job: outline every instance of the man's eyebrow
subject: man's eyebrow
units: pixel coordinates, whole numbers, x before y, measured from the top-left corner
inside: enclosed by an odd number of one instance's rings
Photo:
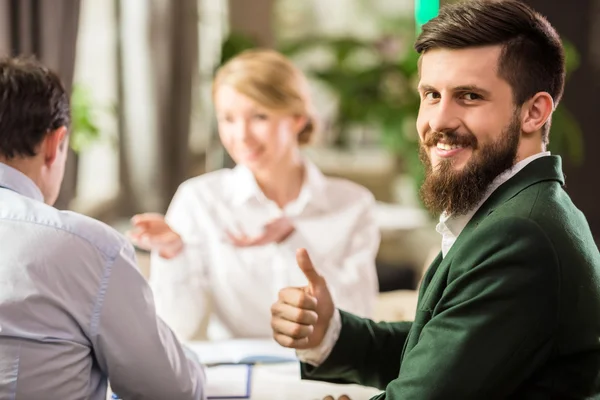
[[[487,90],[479,86],[475,85],[462,85],[460,86],[454,87],[453,90],[455,92],[473,92],[480,93],[486,95],[486,96],[490,94],[491,93]]]
[[[417,88],[418,91],[421,92],[433,91],[437,91],[433,86],[425,84],[419,84]]]
[[[487,96],[491,95],[489,91],[479,86],[475,85],[461,85],[452,88],[452,92],[475,92]],[[418,92],[437,92],[438,90],[434,87],[430,85],[426,84],[419,84],[417,88]]]

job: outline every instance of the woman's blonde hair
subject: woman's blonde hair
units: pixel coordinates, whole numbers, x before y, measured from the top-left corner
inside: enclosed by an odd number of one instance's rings
[[[284,56],[276,51],[264,49],[251,49],[243,52],[226,62],[217,72],[213,84],[213,99],[217,89],[223,85],[227,85],[266,108],[278,112],[284,112],[307,117],[307,123],[298,135],[298,144],[309,144],[316,129],[316,123],[309,95],[308,83],[303,73]]]

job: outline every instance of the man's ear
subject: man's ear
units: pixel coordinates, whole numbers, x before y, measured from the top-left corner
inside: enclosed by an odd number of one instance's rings
[[[63,151],[63,147],[66,142],[67,130],[65,126],[62,126],[50,132],[45,136],[41,146],[41,150],[44,156],[44,163],[48,166],[52,165],[56,159],[57,156],[60,151]]]
[[[521,128],[524,133],[530,134],[540,130],[549,119],[554,109],[554,103],[552,97],[546,92],[540,92],[535,94],[532,98],[525,102],[522,108],[522,121]]]

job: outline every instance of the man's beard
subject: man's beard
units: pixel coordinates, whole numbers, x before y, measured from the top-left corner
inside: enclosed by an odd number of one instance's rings
[[[513,166],[516,159],[520,136],[520,124],[516,113],[509,124],[503,131],[501,136],[495,142],[479,146],[477,139],[473,134],[458,134],[454,132],[443,133],[433,132],[421,143],[419,153],[421,161],[424,165],[426,174],[425,180],[420,190],[420,194],[425,206],[431,213],[438,214],[444,213],[454,215],[465,214],[476,207],[484,197],[488,188],[495,178]],[[434,172],[427,150],[443,138],[449,145],[459,145],[472,148],[472,155],[462,170],[456,171],[453,167],[454,162],[453,158],[441,160]]]

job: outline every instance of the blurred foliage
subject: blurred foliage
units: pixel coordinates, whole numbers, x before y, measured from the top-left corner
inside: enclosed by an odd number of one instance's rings
[[[94,116],[95,107],[91,99],[91,95],[88,88],[79,84],[75,84],[72,89],[71,100],[71,126],[70,145],[73,150],[78,153],[86,148],[91,144],[101,138],[101,133]]]
[[[399,169],[413,177],[415,184],[420,185],[423,177],[423,170],[418,155],[418,136],[415,125],[420,102],[416,88],[418,81],[418,55],[412,47],[415,37],[415,23],[411,18],[380,16],[378,17],[381,36],[373,39],[364,39],[353,37],[316,37],[308,38],[281,46],[281,51],[291,57],[297,57],[300,53],[317,50],[324,50],[333,55],[333,61],[326,65],[305,72],[323,83],[336,95],[338,102],[338,110],[333,126],[336,136],[335,146],[344,147],[350,145],[349,126],[362,126],[374,129],[378,132],[380,143],[397,156]],[[365,13],[370,13],[369,9],[365,8]]]
[[[257,42],[252,38],[246,35],[233,32],[231,32],[226,38],[222,44],[221,51],[221,56],[219,64],[218,63],[217,68],[225,63],[236,55],[242,52],[242,51],[257,47]]]
[[[577,166],[580,166],[583,162],[584,154],[583,145],[583,135],[581,127],[577,120],[569,110],[565,107],[563,102],[560,102],[553,113],[551,126],[549,150],[555,154],[559,154]],[[580,57],[578,52],[574,45],[567,40],[563,39],[563,44],[565,52],[566,74],[566,81],[570,76],[580,65]]]
[[[317,49],[326,51],[333,55],[333,61],[328,66],[306,71],[307,74],[323,83],[336,95],[338,102],[338,111],[333,125],[336,135],[335,146],[348,147],[350,140],[348,127],[353,126],[371,127],[379,131],[381,143],[396,155],[402,164],[401,169],[413,176],[420,182],[421,167],[418,157],[418,137],[415,126],[419,105],[419,96],[415,89],[418,81],[417,61],[419,55],[410,47],[405,45],[406,39],[389,35],[377,40],[363,40],[355,38],[311,38],[282,46],[281,51],[288,56],[295,57],[300,53]],[[366,64],[359,61],[367,57],[370,61]],[[407,29],[406,35],[410,35],[412,27]],[[404,26],[412,26],[405,22]]]

